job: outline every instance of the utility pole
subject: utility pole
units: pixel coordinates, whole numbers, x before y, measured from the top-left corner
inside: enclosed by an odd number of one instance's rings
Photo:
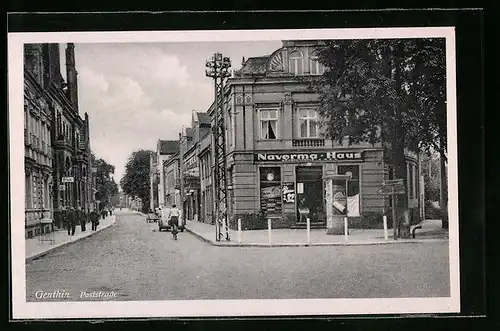
[[[181,210],[184,221],[187,221],[187,216],[184,209],[184,201],[185,197],[184,186],[184,151],[183,147],[184,139],[184,127],[182,127],[181,132],[180,134],[179,132],[179,182],[180,190],[179,194],[180,198],[180,205],[177,207]],[[175,195],[174,197],[174,204],[175,202]]]
[[[213,149],[214,153],[213,157],[214,163],[214,190],[215,194],[214,198],[216,233],[216,240],[221,241],[223,237],[223,230],[225,233],[226,241],[230,240],[228,228],[228,215],[227,210],[228,206],[227,191],[227,174],[225,130],[224,107],[224,83],[230,75],[229,69],[231,66],[230,58],[224,56],[220,53],[215,53],[210,59],[206,61],[206,76],[214,79],[214,87],[215,105],[214,114],[215,122],[212,128],[213,138],[212,140],[214,144]]]

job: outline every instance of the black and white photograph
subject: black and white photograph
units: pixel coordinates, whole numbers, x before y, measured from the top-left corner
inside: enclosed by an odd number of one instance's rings
[[[10,137],[12,284],[14,318],[83,318],[330,315],[437,313],[458,313],[460,308],[456,95],[455,68],[455,31],[453,27],[409,28],[267,30],[16,33],[9,34],[9,115]]]

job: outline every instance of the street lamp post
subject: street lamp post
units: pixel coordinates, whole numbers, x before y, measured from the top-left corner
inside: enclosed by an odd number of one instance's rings
[[[229,58],[224,56],[220,53],[215,53],[210,59],[206,61],[206,76],[214,79],[214,89],[215,105],[214,114],[215,122],[212,129],[213,139],[214,181],[214,187],[216,194],[214,198],[214,209],[216,217],[215,221],[216,227],[216,240],[220,241],[223,235],[221,229],[223,226],[226,236],[226,240],[230,240],[229,236],[227,210],[227,174],[226,151],[224,116],[224,83],[226,78],[230,76],[229,68],[231,67],[231,62]]]

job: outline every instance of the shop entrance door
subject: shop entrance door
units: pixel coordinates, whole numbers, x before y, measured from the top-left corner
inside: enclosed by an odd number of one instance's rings
[[[324,209],[323,184],[323,172],[321,166],[314,166],[309,167],[296,167],[296,174],[297,204],[297,222],[305,222],[305,219],[301,219],[299,212],[299,208],[305,207],[309,209],[309,216],[311,223],[324,223],[326,220]]]

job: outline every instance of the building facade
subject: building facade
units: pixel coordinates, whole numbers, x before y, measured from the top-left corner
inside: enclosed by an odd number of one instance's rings
[[[158,142],[156,145],[156,163],[159,175],[158,192],[158,203],[159,207],[165,207],[166,205],[165,197],[166,195],[165,170],[165,162],[169,160],[174,155],[179,152],[179,140],[158,140]]]
[[[94,205],[95,183],[91,159],[89,128],[89,116],[85,112],[83,119],[80,115],[78,100],[78,87],[74,45],[70,43],[66,48],[66,82],[61,76],[60,69],[59,44],[48,44],[49,49],[48,60],[50,71],[51,83],[48,87],[48,91],[52,96],[54,101],[52,134],[54,165],[53,173],[54,181],[54,208],[58,211],[69,207],[80,208],[88,213]],[[59,218],[58,223],[62,222]]]
[[[68,43],[66,47],[66,79],[61,75],[60,64],[60,44],[27,44],[24,49],[25,63],[25,96],[26,196],[26,222],[27,236],[32,235],[30,228],[41,216],[53,218],[56,226],[62,226],[62,221],[59,215],[61,210],[70,207],[79,208],[88,212],[93,204],[95,187],[91,169],[89,134],[89,118],[86,112],[83,119],[79,114],[77,74],[75,60],[74,44]]]
[[[159,206],[158,193],[159,175],[157,163],[157,154],[153,152],[150,156],[150,207],[149,207],[151,211],[155,211]]]
[[[166,202],[165,198],[166,196],[166,186],[164,166],[166,161],[173,157],[179,150],[179,141],[175,140],[158,140],[156,151],[157,170],[159,174],[158,195],[158,203],[159,207],[166,207]]]
[[[42,218],[52,218],[52,196],[51,192],[52,180],[52,154],[51,137],[52,113],[49,107],[50,99],[45,92],[44,74],[46,69],[44,63],[44,47],[40,44],[25,45],[24,52],[24,131],[25,153],[25,236],[29,238],[38,234],[37,225]]]
[[[180,209],[181,204],[180,183],[180,164],[179,151],[170,158],[164,162],[163,169],[165,180],[165,196],[164,200],[165,202],[164,206],[169,207],[175,204]]]
[[[245,229],[267,225],[266,219],[271,218],[274,227],[304,227],[305,218],[300,217],[300,210],[307,209],[313,225],[319,227],[326,226],[327,196],[331,194],[335,211],[341,215],[346,207],[353,224],[367,222],[374,217],[381,217],[389,206],[389,198],[378,193],[384,180],[391,178],[391,171],[385,160],[382,145],[338,143],[324,137],[318,112],[319,95],[310,90],[307,83],[302,79],[305,75],[312,79],[325,71],[318,61],[317,51],[321,43],[316,41],[284,41],[282,47],[269,56],[248,58],[227,82],[225,93],[228,103],[225,111],[228,190],[228,203],[231,227],[235,227],[236,219],[243,219]],[[419,201],[415,183],[418,177],[416,158],[409,155],[407,162],[408,169],[409,205],[414,208]],[[351,175],[350,181],[335,181],[329,190],[326,178],[345,174]],[[200,164],[204,167],[203,153],[200,153]],[[201,185],[202,193],[208,187],[206,183]],[[206,202],[203,211],[207,217]]]
[[[186,219],[198,221],[202,216],[201,208],[202,202],[201,179],[200,173],[201,165],[199,154],[202,140],[210,136],[211,120],[207,113],[203,112],[193,111],[191,127],[185,129],[180,137],[181,161],[181,193],[183,204],[183,211]]]

